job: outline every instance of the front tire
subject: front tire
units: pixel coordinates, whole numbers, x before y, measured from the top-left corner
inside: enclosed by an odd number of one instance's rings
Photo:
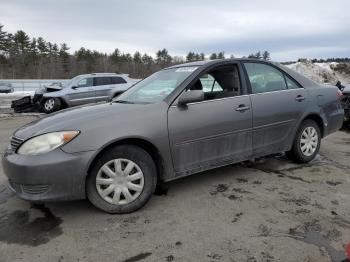
[[[298,130],[295,138],[293,144],[292,149],[285,153],[289,158],[298,163],[305,163],[309,162],[314,159],[318,152],[321,144],[321,134],[320,129],[318,125],[315,121],[309,119],[304,121],[303,121]]]
[[[48,98],[44,100],[43,99],[42,107],[43,111],[48,114],[59,110],[61,109],[61,100],[58,98]]]
[[[154,192],[157,184],[157,170],[154,162],[151,156],[143,149],[132,145],[121,145],[110,149],[98,158],[87,178],[86,185],[87,198],[97,208],[109,213],[116,214],[121,214],[134,212],[146,204]]]

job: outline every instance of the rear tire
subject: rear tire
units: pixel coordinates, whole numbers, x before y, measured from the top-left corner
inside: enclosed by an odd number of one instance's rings
[[[151,156],[143,149],[133,145],[121,145],[113,148],[98,157],[86,180],[86,187],[87,197],[92,204],[99,209],[112,214],[121,214],[134,212],[145,205],[153,194],[155,190],[157,182],[157,171],[156,166]]]
[[[291,151],[286,152],[286,155],[292,160],[298,163],[306,163],[314,159],[318,152],[321,144],[321,134],[320,129],[317,123],[312,120],[308,119],[303,121],[300,126],[295,137]]]
[[[61,100],[58,98],[48,98],[44,100],[43,99],[42,106],[42,110],[46,113],[48,114],[59,110],[61,109]]]

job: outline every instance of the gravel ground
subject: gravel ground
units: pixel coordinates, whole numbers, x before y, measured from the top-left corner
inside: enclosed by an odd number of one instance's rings
[[[344,258],[344,245],[350,241],[350,132],[340,131],[324,139],[319,156],[311,163],[303,165],[295,165],[282,156],[269,157],[256,162],[229,166],[178,180],[166,185],[167,189],[160,190],[143,209],[128,215],[113,215],[105,214],[97,210],[86,201],[79,201],[63,203],[51,203],[44,206],[33,206],[11,194],[5,187],[6,180],[0,166],[0,261],[172,261],[305,261],[309,262],[340,261]],[[16,128],[36,118],[37,116],[0,117],[0,151],[4,150],[11,134]]]

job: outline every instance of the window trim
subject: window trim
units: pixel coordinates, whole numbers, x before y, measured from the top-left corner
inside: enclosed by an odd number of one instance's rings
[[[295,88],[288,88],[287,78],[291,79],[289,80],[293,82],[294,82],[297,87],[299,88],[303,88],[300,84],[288,75],[285,73],[283,74],[285,79],[287,90],[295,90]]]
[[[127,84],[125,83],[127,83],[126,79],[125,79],[121,76],[110,76],[111,80],[111,85]],[[113,83],[113,79],[112,81],[113,78],[118,78],[123,80],[125,82],[121,83]]]
[[[268,93],[285,91],[290,90],[297,90],[295,89],[289,89],[286,80],[286,76],[287,76],[296,83],[299,87],[300,88],[305,89],[302,85],[287,73],[273,64],[268,62],[262,61],[256,61],[244,60],[239,62],[242,64],[242,70],[243,70],[247,88],[248,93],[252,95],[264,94]],[[259,93],[253,93],[247,70],[246,71],[245,63],[251,63],[262,64],[273,67],[275,69],[281,72],[284,78],[286,86],[286,89],[283,90],[271,91]]]
[[[185,92],[186,92],[187,88],[195,83],[203,74],[207,74],[214,69],[218,67],[225,66],[235,66],[237,67],[240,85],[241,93],[240,95],[236,96],[227,97],[214,99],[201,101],[200,102],[188,103],[188,105],[204,103],[208,102],[217,101],[225,99],[229,99],[241,97],[245,96],[250,95],[247,84],[246,83],[244,75],[244,68],[240,62],[238,61],[233,62],[231,61],[226,62],[228,63],[215,64],[206,68],[203,70],[197,73],[195,77],[185,86],[182,89],[172,102],[171,101],[170,106],[171,108],[178,107],[178,100],[181,95]]]
[[[93,77],[84,77],[86,78],[82,78],[77,81],[75,85],[77,89],[84,88],[93,87],[94,81]],[[81,80],[86,80],[88,84],[88,79],[92,79],[92,86],[86,85],[88,86],[79,86],[79,82],[83,81]]]
[[[94,76],[93,79],[93,85],[94,87],[103,86],[112,85],[112,83],[111,76]],[[99,78],[109,78],[109,82],[110,82],[109,84],[99,85],[94,85],[96,84],[96,80]]]
[[[240,98],[250,96],[250,94],[243,94],[243,95],[227,97],[214,99],[209,100],[205,100],[197,102],[193,102],[186,104],[189,105],[193,105],[205,103],[217,101],[232,99]],[[177,108],[179,106],[176,104],[174,104],[169,107],[173,108]]]

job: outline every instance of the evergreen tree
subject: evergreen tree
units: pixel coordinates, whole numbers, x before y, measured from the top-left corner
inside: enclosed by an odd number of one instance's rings
[[[209,58],[210,60],[214,60],[217,59],[217,54],[216,53],[212,53]]]
[[[162,65],[162,66],[169,65],[171,63],[172,59],[172,58],[169,54],[167,49],[164,48],[164,49],[157,51],[156,56],[156,60],[157,64]]]
[[[133,56],[133,61],[136,63],[142,63],[142,58],[140,52],[136,51]]]
[[[20,54],[24,55],[28,50],[30,45],[30,39],[29,37],[24,31],[20,30],[16,32],[13,37],[13,40],[15,44],[16,50],[17,48],[17,53]]]
[[[186,61],[189,62],[195,61],[195,53],[193,52],[189,52],[186,56]]]
[[[220,59],[225,59],[225,55],[223,51],[221,53],[220,51],[217,55],[217,58]]]
[[[69,56],[70,57],[68,52],[69,48],[66,43],[62,43],[60,46],[58,54],[61,70],[61,76],[59,76],[65,78],[67,77],[70,70],[69,60]]]
[[[8,36],[7,32],[3,31],[3,25],[0,24],[0,54],[3,54],[8,51],[9,44],[8,41]]]
[[[259,50],[255,55],[255,58],[260,59],[262,58],[261,53]]]
[[[263,60],[270,60],[270,53],[268,51],[264,51],[262,55]]]

